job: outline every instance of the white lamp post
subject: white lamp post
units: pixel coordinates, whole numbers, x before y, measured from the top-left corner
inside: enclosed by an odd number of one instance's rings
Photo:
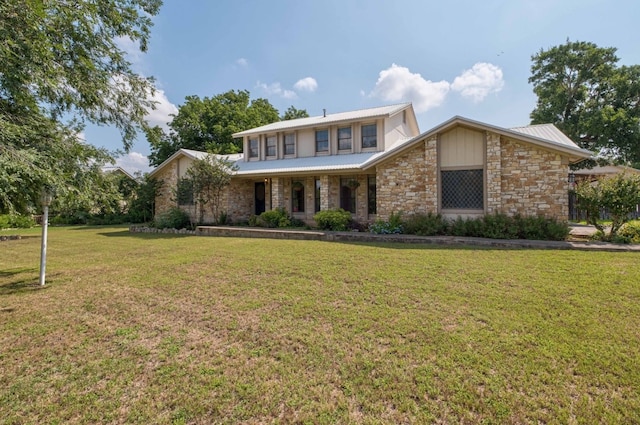
[[[48,216],[48,210],[49,206],[52,202],[53,196],[50,189],[46,188],[42,190],[41,201],[43,208],[42,231],[41,255],[40,272],[39,283],[41,287],[45,285],[46,252],[47,244]]]

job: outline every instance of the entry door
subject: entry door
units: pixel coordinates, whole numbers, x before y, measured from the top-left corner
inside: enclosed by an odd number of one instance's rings
[[[256,182],[255,185],[255,215],[259,215],[265,211],[265,182]]]

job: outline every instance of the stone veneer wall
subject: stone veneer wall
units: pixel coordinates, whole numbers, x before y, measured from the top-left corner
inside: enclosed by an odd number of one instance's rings
[[[501,144],[501,139],[499,134],[487,132],[486,135],[486,186],[485,184],[486,192],[485,202],[487,214],[493,214],[501,211],[502,199],[501,193],[502,183],[502,167]]]
[[[414,148],[391,160],[378,166],[376,183],[377,187],[377,218],[387,220],[392,213],[401,211],[405,214],[435,212],[437,211],[437,141],[434,137],[425,141]]]
[[[515,141],[504,137],[500,139],[501,148],[501,205],[500,212],[510,215],[539,215],[560,220],[566,220],[568,216],[568,158],[557,153],[549,152],[528,144]]]
[[[241,179],[232,179],[230,186],[227,187],[221,203],[221,210],[225,210],[232,221],[243,221],[248,220],[250,216],[254,211],[254,192],[255,188],[253,180]],[[268,199],[269,193],[269,186],[267,186],[265,195]]]
[[[167,165],[159,174],[155,176],[158,181],[162,181],[163,183],[155,199],[155,215],[160,214],[176,206],[175,200],[173,200],[174,196],[174,190],[177,186],[178,178],[178,164],[176,160],[172,163]]]

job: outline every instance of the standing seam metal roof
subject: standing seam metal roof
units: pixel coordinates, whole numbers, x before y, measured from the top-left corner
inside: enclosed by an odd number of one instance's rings
[[[272,132],[290,129],[290,130],[307,127],[322,126],[344,121],[359,120],[384,116],[390,116],[411,106],[411,102],[381,107],[329,114],[325,116],[317,116],[277,122],[254,128],[233,134],[233,137],[240,137],[247,135]]]

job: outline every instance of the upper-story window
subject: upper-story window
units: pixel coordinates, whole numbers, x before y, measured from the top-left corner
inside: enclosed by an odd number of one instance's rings
[[[352,146],[352,131],[351,127],[346,127],[342,128],[338,128],[338,150],[351,150]]]
[[[266,154],[268,157],[272,157],[276,156],[276,136],[267,136],[266,141]]]
[[[252,158],[257,158],[259,155],[259,142],[257,138],[253,138],[255,139],[249,139],[249,157]]]
[[[377,147],[377,128],[376,124],[370,124],[368,125],[364,125],[361,127],[362,137],[362,148],[373,148]]]
[[[284,135],[284,154],[287,155],[294,155],[295,153],[295,134],[293,133],[289,133]]]
[[[316,152],[329,152],[329,130],[317,130],[315,133],[316,148]]]

